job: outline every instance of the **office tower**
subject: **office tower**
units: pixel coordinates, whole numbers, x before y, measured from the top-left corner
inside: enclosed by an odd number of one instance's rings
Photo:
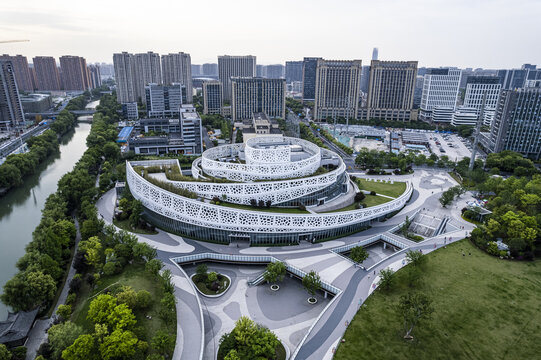
[[[368,89],[369,82],[370,66],[362,66],[361,79],[361,81],[360,88],[363,93],[367,93]]]
[[[221,56],[218,56],[218,71],[219,79],[223,85],[223,101],[231,101],[231,77],[252,77],[256,76],[256,57],[251,55],[243,56],[234,56],[225,55]]]
[[[28,62],[26,56],[18,55],[12,56],[5,54],[0,56],[0,60],[11,61],[15,74],[19,91],[30,91],[30,92],[34,90],[31,79],[30,74]]]
[[[145,88],[148,84],[162,84],[162,76],[160,62],[160,55],[153,52],[148,52],[146,53],[139,53],[134,55],[135,61],[135,82],[136,86],[135,90],[137,99],[141,99],[142,103],[146,103]]]
[[[115,73],[114,72],[114,66],[113,64],[102,63],[98,64],[95,64],[99,66],[100,74],[102,78],[103,79],[107,79],[114,78]]]
[[[23,126],[24,124],[24,113],[20,99],[14,67],[11,61],[0,60],[0,130],[5,131]]]
[[[263,65],[256,65],[256,76],[259,77],[266,77],[266,67]]]
[[[101,86],[101,78],[100,67],[97,65],[89,65],[88,68],[91,88],[97,88]]]
[[[120,103],[126,103],[137,102],[138,100],[136,89],[136,83],[137,85],[135,70],[135,55],[125,52],[113,54],[113,60],[117,93],[117,101]]]
[[[68,91],[73,90],[84,91],[90,88],[90,82],[88,70],[86,62],[84,58],[77,56],[61,56],[60,59],[60,65],[62,74],[61,77],[62,81],[63,89]]]
[[[190,54],[180,52],[178,53],[171,53],[167,55],[162,55],[162,70],[163,84],[167,85],[175,83],[179,83],[184,85],[186,89],[187,99],[187,103],[193,103],[193,90],[191,68],[191,59]]]
[[[316,76],[317,66],[317,61],[322,58],[313,57],[305,57],[303,60],[303,75],[302,79],[303,85],[303,101],[314,101],[315,99]]]
[[[139,119],[138,106],[139,105],[135,102],[131,102],[127,103],[122,103],[121,107],[123,116],[129,120],[135,120]]]
[[[158,116],[167,117],[178,115],[184,99],[186,101],[186,93],[185,86],[179,83],[175,83],[168,85],[160,85],[150,83],[145,88],[145,100],[147,107],[148,115],[152,117]]]
[[[460,69],[438,68],[440,69],[433,68],[435,69],[429,69],[424,78],[420,108],[419,120],[428,121],[432,121],[432,111],[436,108],[440,108],[441,107],[454,110],[457,102],[462,71]]]
[[[285,118],[285,100],[286,86],[285,79],[270,79],[247,77],[234,77],[232,80],[232,96],[231,105],[232,117],[233,121],[251,119],[254,113],[262,112],[271,118]]]
[[[39,56],[33,58],[33,63],[36,75],[36,84],[38,90],[43,90],[56,91],[61,90],[61,86],[60,77],[57,65],[55,60],[53,57]]]
[[[541,88],[526,88],[528,89],[507,90],[503,90],[497,104],[496,110],[488,141],[488,147],[493,152],[499,152],[505,150],[510,150],[521,153],[525,156],[539,160],[541,157]]]
[[[485,107],[489,109],[495,109],[498,99],[499,94],[501,89],[500,78],[496,76],[469,76],[466,83],[466,89],[464,99],[464,107],[476,109],[479,115],[484,95],[485,91],[487,95]]]
[[[33,89],[37,89],[37,81],[35,69],[33,64],[29,64],[29,71],[32,87]]]
[[[524,87],[527,77],[528,73],[528,69],[511,69],[509,70],[499,70],[497,75],[500,79],[501,89],[515,89]]]
[[[217,76],[218,74],[218,65],[215,63],[206,63],[202,65],[201,72],[202,75],[211,76]]]
[[[417,61],[385,61],[373,60],[371,64],[369,85],[366,111],[363,111],[363,118],[368,119],[377,119],[401,121],[409,121],[411,117],[411,112],[413,105],[414,92],[417,73]]]
[[[272,65],[267,65],[266,68],[266,77],[269,78],[284,78],[284,66],[280,64],[276,64]]]
[[[203,114],[221,114],[222,110],[223,103],[222,96],[223,89],[222,85],[220,81],[206,81],[202,83],[203,95],[204,109]]]
[[[416,78],[414,93],[414,97],[413,106],[414,110],[419,108],[421,104],[423,88],[425,79],[424,76],[419,76],[419,74]]]
[[[356,118],[359,105],[360,89],[360,84],[362,68],[361,60],[344,61],[338,60],[327,60],[319,59],[317,62],[315,95],[314,114],[314,119],[322,120],[322,119],[343,117],[344,118]]]
[[[378,53],[379,51],[377,47],[374,47],[373,49],[372,56],[372,60],[378,60]]]
[[[201,75],[201,65],[193,64],[192,63],[191,68],[192,76],[197,76]]]
[[[303,62],[301,61],[287,61],[285,67],[285,72],[286,82],[289,84],[295,81],[302,82],[302,72]]]

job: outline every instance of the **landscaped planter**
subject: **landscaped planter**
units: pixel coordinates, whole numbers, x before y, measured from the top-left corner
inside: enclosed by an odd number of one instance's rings
[[[270,286],[270,289],[273,291],[278,291],[280,288],[280,286],[276,284],[274,284]]]
[[[221,296],[224,295],[231,286],[231,278],[228,276],[224,274],[218,274],[218,280],[224,284],[224,286],[221,290],[220,292],[214,294],[210,293],[212,291],[206,287],[203,289],[200,288],[201,283],[194,281],[194,277],[198,275],[193,273],[190,277],[190,279],[194,284],[197,291],[203,296],[211,298],[216,298]],[[223,276],[223,282],[221,279]]]
[[[308,303],[313,305],[317,303],[317,299],[312,297],[311,297],[307,299]]]

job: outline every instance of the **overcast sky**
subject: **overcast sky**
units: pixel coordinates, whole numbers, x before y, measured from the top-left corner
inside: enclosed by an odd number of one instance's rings
[[[524,63],[541,64],[541,0],[273,0],[269,1],[245,0],[95,0],[91,1],[71,0],[22,0],[18,1],[0,1],[0,40],[29,39],[30,43],[0,44],[0,53],[21,54],[31,57],[38,55],[77,55],[85,57],[88,62],[112,62],[112,53],[121,51],[138,52],[154,51],[160,54],[183,51],[191,54],[192,63],[217,62],[217,55],[256,55],[258,64],[283,63],[287,60],[300,60],[305,56],[316,56],[328,59],[361,59],[365,65],[369,63],[373,47],[379,47],[380,60],[419,60],[419,66],[447,66],[497,68],[515,68]]]

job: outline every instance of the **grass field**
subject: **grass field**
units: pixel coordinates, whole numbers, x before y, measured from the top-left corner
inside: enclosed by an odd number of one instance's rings
[[[249,205],[234,204],[232,203],[222,202],[218,205],[222,206],[251,211],[256,211],[276,213],[280,213],[301,214],[309,214],[309,211],[301,210],[297,208],[287,208],[269,207],[271,208],[264,207],[258,208],[260,207],[253,207]]]
[[[152,296],[151,306],[147,309],[134,311],[137,322],[137,327],[140,327],[141,331],[138,335],[142,339],[149,342],[159,329],[166,329],[171,334],[176,335],[176,322],[169,326],[159,317],[160,302],[163,292],[158,281],[152,275],[145,271],[144,265],[136,264],[138,265],[127,265],[122,273],[115,275],[101,278],[99,285],[95,289],[91,289],[87,283],[83,282],[81,289],[78,293],[77,300],[73,306],[73,312],[71,318],[73,322],[83,327],[86,333],[92,333],[94,329],[93,323],[86,318],[91,301],[90,297],[95,296],[106,288],[110,289],[117,286],[131,286],[135,291],[144,290],[149,291]],[[147,314],[151,319],[146,318]]]
[[[113,219],[113,224],[119,228],[133,233],[144,234],[151,235],[158,234],[158,232],[140,228],[133,228],[130,224],[130,223],[129,219],[121,220],[119,220]]]
[[[392,200],[392,199],[384,197],[371,195],[366,195],[364,200],[360,203],[363,203],[368,207],[379,205],[388,202]],[[343,208],[342,208],[326,212],[324,213],[329,213],[347,211],[356,210],[356,202]]]
[[[405,342],[402,321],[395,309],[400,297],[411,288],[405,279],[411,270],[409,265],[397,273],[397,283],[389,293],[377,291],[370,296],[355,317],[345,334],[345,343],[340,345],[335,356],[334,360],[366,359],[539,359],[541,352],[541,268],[541,261],[529,262],[515,262],[502,260],[488,255],[474,247],[469,241],[463,240],[429,254],[419,282],[413,289],[427,294],[433,301],[434,312],[431,320],[413,329],[414,341]]]
[[[399,196],[406,191],[406,183],[402,182],[394,182],[393,184],[370,181],[363,179],[358,178],[357,183],[360,189],[370,191],[374,191],[379,194],[390,196],[395,198]]]

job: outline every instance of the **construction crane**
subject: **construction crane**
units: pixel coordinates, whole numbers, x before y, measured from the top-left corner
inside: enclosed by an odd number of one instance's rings
[[[0,41],[0,43],[9,43],[24,42],[28,42],[31,40],[3,40],[5,41]]]

